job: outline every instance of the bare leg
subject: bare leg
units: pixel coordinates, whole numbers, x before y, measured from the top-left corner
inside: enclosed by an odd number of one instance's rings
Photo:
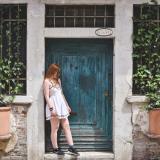
[[[51,140],[53,147],[54,148],[58,148],[57,139],[57,133],[59,126],[59,119],[57,118],[53,118],[50,120],[51,124]]]
[[[73,145],[73,141],[71,132],[69,124],[68,118],[64,118],[66,119],[61,119],[61,124],[64,131],[65,136],[68,144],[72,146]]]

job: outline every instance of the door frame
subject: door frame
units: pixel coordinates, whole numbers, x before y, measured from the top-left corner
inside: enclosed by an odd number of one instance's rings
[[[114,136],[115,129],[114,131],[114,100],[115,102],[114,95],[114,81],[115,77],[114,72],[114,61],[115,56],[114,52],[115,42],[115,29],[113,28],[109,28],[111,29],[113,34],[108,36],[97,36],[95,33],[96,30],[100,28],[45,28],[44,31],[44,45],[45,47],[46,46],[45,44],[46,40],[45,39],[49,38],[54,39],[59,38],[61,39],[68,38],[72,39],[70,38],[86,39],[111,39],[113,41],[112,62],[112,151],[114,152],[115,143],[114,138],[115,134]],[[44,70],[45,68],[45,59],[44,61]],[[44,51],[47,49],[44,47]],[[45,142],[45,138],[44,136],[44,140]],[[45,56],[45,52],[44,53]]]
[[[132,151],[133,145],[132,140],[132,125],[131,121],[132,115],[131,105],[126,102],[127,96],[132,95],[132,72],[133,68],[132,63],[132,43],[133,23],[132,19],[133,15],[133,4],[143,3],[141,1],[135,1],[130,3],[126,0],[117,1],[113,0],[105,1],[107,0],[87,0],[77,0],[76,2],[72,0],[61,0],[57,1],[47,0],[37,0],[33,1],[29,0],[21,0],[23,1],[15,0],[0,0],[1,3],[27,3],[27,96],[30,96],[33,102],[29,109],[27,113],[27,159],[30,160],[32,159],[37,160],[43,160],[45,155],[44,146],[44,125],[44,106],[43,91],[42,87],[44,76],[44,65],[45,45],[44,41],[45,37],[56,38],[70,38],[74,37],[80,38],[81,36],[89,38],[100,38],[94,34],[94,29],[82,28],[78,30],[76,28],[72,28],[67,29],[45,28],[45,4],[55,4],[59,5],[70,4],[94,4],[115,4],[115,29],[113,29],[113,37],[107,37],[114,39],[114,52],[115,56],[113,58],[113,149],[115,160],[125,160],[123,159],[131,160],[132,156]],[[56,35],[52,35],[57,31]],[[57,35],[58,31],[61,34]],[[26,96],[21,96],[26,99]],[[145,2],[148,0],[142,0]]]
[[[113,150],[113,63],[114,53],[113,55],[114,51],[114,40],[113,38],[109,38],[103,37],[104,38],[99,37],[97,38],[93,38],[85,37],[85,38],[81,36],[81,38],[76,38],[80,40],[81,39],[91,39],[89,40],[96,39],[101,39],[105,40],[106,47],[108,45],[107,42],[108,42],[107,39],[111,39],[109,40],[112,41],[112,45],[110,50],[112,50],[112,52],[110,52],[112,59],[111,57],[112,61],[111,65],[112,71],[112,76],[110,84],[112,84],[112,90],[111,88],[112,94],[111,101],[108,101],[108,102],[107,106],[110,102],[111,104],[110,108],[111,107],[112,107],[111,109],[112,115],[111,119],[112,118],[111,122],[112,120],[111,128],[112,126],[112,133],[111,137],[112,135],[111,142],[112,140],[112,145],[110,149],[112,152]],[[46,37],[45,38],[45,47],[49,45],[46,45],[47,40],[46,39],[52,39],[50,40],[55,39],[56,39],[58,38],[56,37],[57,38],[53,37],[55,38],[51,37],[53,38],[49,37],[50,38]],[[60,37],[60,38],[57,39],[65,39],[67,38],[64,38]],[[75,39],[75,37],[70,38],[68,39],[73,39],[71,38]],[[45,142],[46,144],[46,136],[45,138]],[[45,60],[45,66],[46,64],[46,59]],[[108,68],[105,68],[105,72],[106,70]],[[45,144],[45,149],[46,149],[46,145]],[[46,47],[45,50],[46,52]],[[46,57],[46,55],[44,56]],[[105,107],[107,107],[106,105]]]

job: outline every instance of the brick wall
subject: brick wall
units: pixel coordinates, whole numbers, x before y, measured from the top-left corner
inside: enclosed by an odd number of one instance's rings
[[[133,145],[134,143],[133,150],[133,160],[160,160],[160,139],[154,138],[149,138],[146,133],[145,135],[141,130],[140,132],[140,128],[138,126],[134,126],[133,131]]]
[[[0,153],[0,160],[27,160],[27,116],[26,118],[27,112],[27,106],[22,106],[14,105],[16,106],[12,106],[11,127],[12,133],[12,137],[11,141],[14,143],[15,143],[14,149],[7,153],[1,152]],[[13,146],[8,146],[12,148]],[[11,143],[10,141],[11,145],[12,145],[12,142]],[[16,140],[16,144],[15,142]]]
[[[131,119],[132,127],[133,145],[132,160],[160,160],[160,138],[154,138],[152,137],[148,134],[149,122],[148,112],[144,109],[143,108],[149,101],[150,100],[146,97],[144,96],[129,96],[127,97],[127,101],[130,105],[131,103],[131,114],[132,112]]]

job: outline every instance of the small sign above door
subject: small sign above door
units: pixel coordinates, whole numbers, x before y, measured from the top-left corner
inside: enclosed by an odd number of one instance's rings
[[[111,29],[106,28],[99,28],[95,30],[95,34],[98,36],[110,36],[114,33],[113,32]]]

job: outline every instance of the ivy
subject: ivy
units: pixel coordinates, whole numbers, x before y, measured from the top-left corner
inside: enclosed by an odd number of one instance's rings
[[[136,94],[142,94],[147,96],[150,98],[150,102],[146,109],[159,108],[160,108],[160,21],[155,20],[153,19],[157,17],[158,5],[151,5],[145,4],[141,6],[141,10],[138,11],[142,13],[137,13],[137,15],[141,15],[138,18],[134,17],[134,26],[133,47],[133,65],[134,70],[133,81],[133,93]]]
[[[25,68],[24,64],[14,57],[13,56],[9,56],[9,58],[0,58],[0,92],[0,106],[3,106],[9,104],[13,101],[14,97],[14,95],[16,95],[22,92],[23,86],[23,84],[19,79],[23,74]],[[9,97],[7,96],[10,95]]]
[[[21,14],[21,10],[20,8],[24,6],[16,4],[14,5],[3,4],[5,5],[0,5],[0,11],[1,15],[0,20],[0,68],[0,106],[4,106],[12,103],[14,99],[15,95],[22,94],[24,93],[24,89],[25,85],[24,81],[25,73],[26,73],[25,62],[22,57],[23,51],[25,52],[23,48],[25,43],[23,35],[24,35],[26,22],[23,22],[20,16],[23,17],[23,14]],[[17,5],[17,12],[13,12],[12,6],[13,7]],[[8,20],[5,15],[13,15]]]

